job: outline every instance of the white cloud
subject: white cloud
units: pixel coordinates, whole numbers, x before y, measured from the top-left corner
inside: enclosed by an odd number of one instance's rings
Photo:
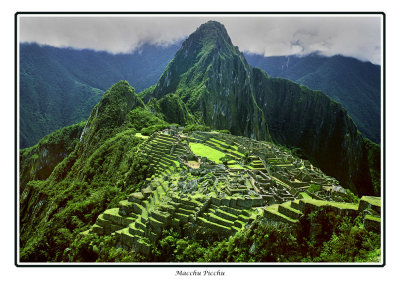
[[[225,24],[231,37],[233,42],[243,50],[265,55],[270,56],[300,54],[306,54],[317,51],[329,56],[339,54],[350,56],[380,64],[381,46],[381,32],[380,17],[367,17],[294,17],[278,18],[256,19],[250,20],[239,28],[237,23],[229,21]]]
[[[60,47],[88,48],[98,50],[103,50],[113,53],[126,53],[135,50],[145,43],[160,45],[167,45],[184,38],[194,31],[201,24],[211,19],[216,20],[224,24],[234,44],[244,51],[271,56],[299,54],[300,55],[318,51],[328,56],[338,54],[350,56],[380,64],[381,56],[381,30],[380,17],[372,15],[344,16],[281,16],[259,15],[255,17],[231,16],[216,17],[190,16],[139,16],[135,15],[117,16],[84,16],[76,15],[69,17],[43,17],[24,15],[20,16],[20,42],[35,42]]]

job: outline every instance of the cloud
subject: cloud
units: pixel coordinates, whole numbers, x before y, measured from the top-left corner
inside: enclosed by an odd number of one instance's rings
[[[234,44],[238,46],[241,51],[261,54],[268,56],[291,55],[295,54],[302,55],[317,51],[328,56],[339,54],[350,56],[380,64],[381,58],[381,18],[375,15],[345,16],[330,15],[324,16],[305,16],[293,15],[289,16],[271,15],[240,16],[236,15],[216,16],[211,17],[192,15],[160,15],[92,16],[76,15],[68,16],[50,16],[44,17],[25,15],[20,16],[19,34],[21,42],[35,42],[60,47],[87,48],[97,50],[103,50],[113,53],[126,53],[136,50],[145,43],[166,46],[186,37],[200,25],[209,20],[216,20],[224,24]]]
[[[243,50],[267,56],[291,55],[295,54],[302,55],[318,51],[323,54],[328,56],[339,54],[355,57],[362,60],[368,60],[380,64],[381,56],[381,25],[379,17],[368,16],[370,17],[289,17],[258,19],[249,19],[246,25],[239,27],[237,22],[229,21],[225,24],[231,37],[233,42]]]
[[[157,18],[149,17],[143,18],[119,17],[22,17],[20,23],[20,42],[36,42],[40,44],[46,44],[58,47],[64,47],[87,48],[97,50],[104,50],[114,53],[125,53],[133,51],[145,43],[161,45],[168,45],[188,35],[195,28],[196,24],[191,26],[183,25],[180,19]]]

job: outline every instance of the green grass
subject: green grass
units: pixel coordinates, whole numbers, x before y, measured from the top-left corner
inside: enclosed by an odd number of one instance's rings
[[[238,147],[234,145],[229,145],[226,143],[220,140],[217,140],[213,138],[212,138],[208,141],[211,143],[221,149],[224,150],[229,153],[230,152],[237,155],[242,156],[244,156],[244,154],[238,151]]]
[[[301,212],[296,209],[292,208],[291,205],[291,201],[287,201],[289,202],[286,202],[279,205],[293,212],[298,215],[302,214]]]
[[[312,199],[311,195],[310,197],[306,192],[301,192],[300,195],[303,196],[303,199]]]
[[[381,199],[378,197],[368,196],[364,196],[360,199],[363,200],[375,206],[377,206],[381,207]]]
[[[202,217],[200,217],[196,218],[200,220],[205,224],[207,224],[211,226],[212,227],[219,228],[223,230],[227,230],[230,228],[223,225],[219,224],[215,222],[210,221]]]
[[[122,206],[127,206],[131,204],[132,203],[127,200],[123,200],[119,202],[119,205]]]
[[[233,165],[228,165],[229,168],[238,169],[244,169],[241,165],[237,164],[231,164]]]
[[[142,219],[148,219],[148,213],[147,209],[143,206],[139,205],[140,206],[142,207],[141,213],[142,211],[141,215]]]
[[[103,214],[113,215],[120,216],[119,213],[119,208],[112,208],[110,209],[109,209],[105,211],[104,212]]]
[[[356,210],[358,209],[358,205],[357,204],[349,203],[344,203],[327,201],[311,199],[303,199],[300,201],[313,204],[317,206],[331,206],[336,207],[342,209],[352,209]]]
[[[308,189],[309,192],[313,193],[318,191],[321,190],[321,186],[319,185],[314,184],[310,184],[309,188]]]
[[[218,148],[218,149],[226,151],[225,150],[227,149],[220,144],[215,142],[214,142],[210,140],[208,140],[207,143],[213,146]]]
[[[380,217],[376,217],[371,215],[366,215],[365,218],[366,219],[374,221],[381,222],[381,218]]]
[[[298,222],[296,220],[289,217],[283,214],[278,211],[279,205],[280,204],[274,204],[269,206],[264,210],[266,210],[287,220],[290,222],[294,223]]]
[[[203,144],[197,143],[189,143],[190,148],[195,155],[203,157],[207,157],[210,160],[218,164],[223,163],[219,160],[225,156],[223,152],[216,150],[210,147]]]
[[[220,140],[218,140],[214,138],[211,138],[209,139],[215,143],[218,143],[226,147],[230,147],[231,146],[226,143]]]
[[[240,156],[242,157],[246,156],[244,154],[236,150],[230,150],[230,152]]]
[[[209,216],[211,220],[209,220],[210,222],[219,221],[223,223],[225,223],[231,226],[226,226],[228,227],[233,226],[233,221],[231,221],[222,217],[219,216],[213,213],[211,214],[209,214]],[[218,224],[225,226],[225,225],[215,222]],[[210,221],[213,220],[215,221]]]
[[[237,216],[231,213],[225,211],[219,208],[215,210],[217,211],[222,214],[222,215],[227,216],[231,218],[235,218],[233,219],[237,220]],[[229,221],[233,221],[235,220],[231,220]]]
[[[291,208],[291,201],[287,201],[287,202],[280,204],[282,206],[286,208]]]

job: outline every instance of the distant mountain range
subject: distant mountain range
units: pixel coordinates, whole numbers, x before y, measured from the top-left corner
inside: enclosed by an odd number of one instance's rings
[[[156,83],[168,63],[179,48],[181,42],[165,47],[144,45],[137,51],[131,54],[119,54],[115,55],[105,52],[99,52],[91,50],[80,50],[68,48],[59,48],[25,43],[20,45],[20,147],[25,148],[33,145],[45,135],[59,128],[87,119],[93,106],[100,100],[102,93],[114,83],[120,80],[127,80],[139,92]],[[325,57],[317,54],[312,54],[303,57],[293,56],[265,57],[253,54],[244,54],[250,65],[264,69],[270,76],[286,78],[313,89],[320,90],[344,106],[363,135],[376,143],[380,144],[380,66],[360,61],[356,59],[342,56]]]
[[[315,90],[320,90],[328,95],[329,97],[343,105],[348,112],[363,135],[376,143],[380,144],[381,101],[380,66],[367,62],[362,62],[354,58],[338,55],[330,57],[322,56],[315,53],[303,57],[295,56],[287,56],[265,57],[253,54],[246,54],[246,58],[251,65],[263,69],[271,76],[286,78]]]
[[[131,54],[120,54],[114,55],[109,53],[90,50],[79,50],[68,48],[59,48],[48,46],[40,46],[36,44],[20,44],[20,147],[24,148],[36,144],[42,137],[59,128],[81,121],[86,120],[95,104],[100,101],[102,94],[117,81],[126,80],[135,87],[135,90],[139,92],[153,84],[156,83],[163,70],[179,47],[180,43],[164,47],[145,45],[141,49]]]

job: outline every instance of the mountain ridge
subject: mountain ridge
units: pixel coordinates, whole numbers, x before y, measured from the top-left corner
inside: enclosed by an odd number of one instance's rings
[[[67,48],[59,48],[48,46],[40,46],[36,44],[20,44],[20,118],[20,148],[32,146],[46,135],[57,129],[88,119],[90,113],[95,104],[100,101],[102,94],[116,82],[122,80],[126,80],[135,85],[136,90],[140,91],[155,83],[158,79],[164,67],[176,51],[180,43],[165,48],[148,45],[143,46],[143,51],[130,54],[121,54],[115,55],[105,52]]]
[[[268,120],[274,118],[268,112],[268,106],[264,107],[263,104],[270,103],[263,98],[266,94],[261,95],[262,91],[255,92],[256,84],[263,84],[264,77],[269,77],[256,71],[258,80],[254,81],[253,69],[247,62],[243,54],[231,42],[224,27],[220,24],[213,22],[208,25],[201,25],[188,39],[183,42],[181,47],[166,68],[155,86],[145,91],[144,101],[149,101],[151,97],[158,99],[167,94],[176,95],[167,100],[156,102],[151,109],[159,109],[164,108],[164,117],[168,122],[187,123],[201,123],[217,129],[228,129],[234,134],[247,136],[260,139],[271,139],[291,147],[306,147],[293,139],[288,145],[288,138],[275,131],[275,136],[271,137],[269,127],[276,128],[282,121],[278,120],[271,124]],[[314,158],[316,149],[308,149],[306,156],[317,163],[321,163],[322,157]],[[340,172],[342,182],[347,185],[353,183]],[[173,112],[165,110],[167,106],[178,110],[180,114],[176,116]],[[303,102],[293,100],[288,107],[292,107]],[[360,146],[357,154],[365,156]],[[347,113],[340,111],[341,115],[347,120]],[[303,89],[293,88],[295,92],[301,93]],[[213,34],[210,38],[204,38],[204,34]],[[296,133],[297,139],[301,139],[302,133]],[[371,192],[372,188],[369,184],[366,190]],[[357,136],[356,130],[352,130],[353,135]],[[290,92],[292,87],[284,88]],[[328,173],[333,175],[337,173],[329,171]],[[365,175],[362,179],[370,180]],[[314,134],[307,134],[309,138]],[[341,166],[345,169],[349,166]],[[349,158],[342,158],[349,161]],[[354,191],[355,186],[351,185]],[[306,132],[311,132],[305,128]],[[281,82],[285,81],[275,80]]]
[[[380,123],[381,119],[380,110],[381,99],[380,78],[380,66],[367,62],[363,62],[353,58],[340,55],[330,56],[324,56],[317,53],[313,53],[307,56],[299,56],[295,55],[287,56],[278,56],[264,57],[260,55],[252,54],[246,54],[247,59],[251,65],[262,69],[272,76],[286,78],[316,90],[320,90],[337,102],[341,103],[346,109],[362,133],[368,138],[374,142],[379,144],[381,142]]]
[[[242,135],[261,140],[272,140],[287,146],[300,148],[310,160],[316,163],[329,174],[336,177],[345,186],[360,194],[372,194],[380,190],[372,185],[364,139],[343,107],[321,92],[311,90],[284,79],[272,78],[248,64],[242,53],[228,41],[217,41],[212,37],[203,42],[202,35],[204,30],[216,30],[212,33],[225,35],[226,31],[222,24],[217,25],[212,21],[201,26],[187,39],[163,73],[154,89],[147,94],[145,101],[152,97],[160,98],[167,93],[175,93],[179,95],[199,121],[210,127],[218,129],[227,129],[236,135]]]
[[[138,92],[156,83],[166,66],[180,46],[181,42],[165,48],[143,45],[141,56],[139,50],[132,54],[113,55],[106,52],[68,48],[59,48],[34,44],[21,43],[20,47],[21,53],[20,65],[21,77],[21,96],[20,100],[21,114],[21,148],[32,146],[41,138],[52,131],[71,124],[87,119],[93,106],[100,100],[102,93],[117,81],[124,79],[130,82]],[[379,72],[366,72],[362,70],[357,73],[370,73],[371,77],[359,76],[360,83],[356,83],[363,88],[349,91],[355,87],[347,86],[331,76],[329,83],[333,91],[340,92],[351,104],[343,104],[362,133],[373,141],[379,144],[380,140],[380,108],[376,106],[380,103],[379,78]],[[325,75],[321,76],[320,67],[325,63],[312,64],[309,72],[300,71],[295,77],[282,71],[282,66],[287,65],[287,60],[294,62],[307,61],[309,57],[319,58],[318,53],[302,57],[294,56],[263,57],[259,55],[244,53],[246,60],[253,66],[261,68],[273,77],[281,76],[305,85],[312,89],[320,89],[336,101],[343,103],[343,100],[339,100],[337,95],[326,88],[327,82],[320,82]],[[349,64],[360,65],[360,60],[344,56],[348,73],[350,69]],[[360,89],[372,91],[376,94],[373,98],[362,99],[364,92]],[[80,60],[60,60],[60,56],[65,53],[68,59],[72,55]],[[59,73],[62,69],[65,75],[58,75],[56,79],[52,79],[49,75]],[[37,58],[46,63],[48,67],[42,68],[42,64],[37,62]],[[57,115],[55,109],[61,107],[66,109]],[[100,73],[110,73],[111,69],[113,76],[105,77]],[[358,103],[352,103],[355,95]],[[94,73],[92,68],[88,68],[95,63]],[[51,69],[51,72],[44,72],[43,69]],[[364,109],[361,116],[358,109]],[[366,80],[374,84],[368,86]],[[117,64],[121,67],[115,72]],[[128,64],[139,67],[131,68]],[[85,69],[85,73],[77,71]],[[330,67],[336,69],[335,64]],[[311,80],[314,84],[307,84]],[[49,49],[57,52],[48,52]],[[307,64],[301,63],[305,68]],[[147,69],[151,70],[139,72]]]
[[[256,105],[253,93],[249,73],[251,68],[237,47],[233,46],[223,25],[212,21],[201,26],[183,42],[175,57],[166,68],[151,94],[147,94],[145,101],[153,97],[158,98],[167,93],[176,92],[188,106],[196,118],[207,125],[219,129],[227,129],[236,134],[243,134],[255,137],[258,135],[267,138],[269,133],[264,126],[257,123],[250,124],[240,118],[242,116],[257,120],[263,117],[260,108]],[[218,100],[214,94],[218,93],[218,97],[224,96],[229,99],[229,92],[233,93],[233,99],[240,100],[241,108],[234,104],[227,104]],[[229,81],[232,74],[224,71],[235,72],[233,81],[236,86],[243,83],[243,88],[231,88]],[[204,38],[204,34],[212,33],[213,36]],[[223,39],[218,39],[217,34],[221,34]],[[247,95],[240,95],[244,91]],[[218,82],[213,78],[218,77]]]

